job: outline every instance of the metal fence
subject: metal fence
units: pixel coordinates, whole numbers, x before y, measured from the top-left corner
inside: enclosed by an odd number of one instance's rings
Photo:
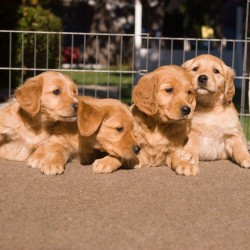
[[[186,60],[198,55],[208,53],[219,57],[229,66],[235,69],[236,73],[235,79],[236,93],[234,101],[239,111],[239,115],[246,135],[250,141],[249,104],[248,88],[249,80],[249,73],[250,63],[248,59],[249,51],[249,39],[240,40],[208,39],[150,37],[147,33],[139,36],[124,34],[78,33],[22,31],[0,30],[1,49],[0,66],[0,95],[4,95],[10,98],[15,88],[24,82],[27,77],[33,76],[47,70],[60,71],[70,75],[79,87],[79,93],[82,95],[90,95],[104,98],[108,97],[121,99],[122,101],[130,103],[131,93],[133,86],[140,76],[162,65],[171,64],[181,65]],[[136,42],[139,38],[139,48]]]

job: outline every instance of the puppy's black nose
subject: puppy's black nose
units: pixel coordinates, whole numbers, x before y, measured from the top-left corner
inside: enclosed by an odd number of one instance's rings
[[[190,114],[191,110],[192,109],[188,106],[183,106],[182,105],[181,110],[182,115],[186,115]]]
[[[206,83],[208,79],[209,78],[205,75],[200,75],[198,78],[198,80],[199,84],[204,85],[206,85]]]
[[[73,103],[72,108],[73,106],[74,111],[77,111],[78,103]]]
[[[141,148],[138,146],[133,146],[133,150],[135,154],[138,154],[140,152]]]

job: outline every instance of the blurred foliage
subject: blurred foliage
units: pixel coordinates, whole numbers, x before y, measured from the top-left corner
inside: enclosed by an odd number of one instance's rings
[[[15,29],[15,26],[18,19],[17,12],[17,6],[12,4],[7,3],[3,2],[1,3],[0,14],[1,18],[0,19],[0,29],[5,30],[11,30]],[[16,51],[16,47],[13,48],[11,57],[10,58],[9,51],[9,34],[7,33],[0,33],[0,39],[1,43],[0,50],[0,67],[8,67],[10,63],[10,59],[12,62],[15,58]],[[8,70],[0,71],[0,88],[4,88],[8,87],[9,83],[9,72]]]
[[[181,11],[183,15],[184,27],[185,32],[188,37],[201,37],[201,26],[204,25],[208,25],[212,26],[216,25],[216,22],[220,22],[219,17],[220,16],[224,1],[212,0],[208,1],[210,2],[205,4],[203,0],[186,0],[182,1],[181,2]]]
[[[40,33],[32,34],[23,32],[23,34],[19,34],[17,38],[17,56],[16,60],[17,66],[21,67],[30,68],[57,68],[59,65],[59,49],[60,43],[59,38],[57,34],[44,34]],[[62,23],[60,18],[55,16],[52,12],[41,7],[33,7],[21,6],[19,9],[20,18],[17,26],[17,30],[28,31],[49,31],[58,32],[62,31]],[[25,71],[25,78],[34,75],[34,71]]]

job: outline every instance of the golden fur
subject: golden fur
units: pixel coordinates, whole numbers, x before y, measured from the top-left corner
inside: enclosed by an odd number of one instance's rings
[[[121,167],[126,162],[135,159],[136,154],[141,150],[135,140],[133,133],[133,117],[127,106],[123,105],[119,100],[111,99],[96,99],[88,97],[81,97],[79,101],[78,121],[78,125],[81,136],[80,149],[80,160],[82,164],[89,164],[93,163],[93,173],[110,173]]]
[[[132,126],[133,118],[131,113],[127,107],[118,100],[110,99],[98,99],[90,97],[79,97],[78,110],[78,122],[57,127],[56,131],[47,141],[45,145],[40,146],[30,158],[31,163],[41,169],[41,172],[54,175],[63,173],[66,163],[72,159],[79,158],[81,163],[85,165],[93,164],[93,173],[110,173],[122,166],[125,160],[129,161],[135,158],[135,154],[139,152],[140,149],[136,143],[133,134]],[[78,123],[79,131],[76,124]]]
[[[0,110],[0,158],[11,160],[25,161],[36,148],[47,140],[53,132],[55,125],[59,122],[71,122],[76,120],[77,98],[77,88],[73,82],[66,76],[60,73],[54,72],[45,72],[37,76],[30,78],[21,86],[15,92],[16,101],[8,106]]]
[[[196,95],[197,103],[192,122],[192,129],[190,135],[190,140],[186,146],[188,151],[192,152],[195,161],[198,162],[198,159],[211,161],[209,160],[231,159],[242,167],[246,168],[250,168],[250,156],[248,152],[246,139],[244,135],[238,118],[238,114],[232,102],[235,90],[234,87],[233,78],[235,74],[233,70],[224,64],[224,62],[215,56],[203,54],[185,62],[182,66],[192,77],[196,90]]]
[[[182,149],[188,139],[188,134],[190,130],[190,120],[192,116],[195,105],[195,100],[194,89],[192,85],[190,76],[179,66],[172,65],[170,66],[163,66],[141,77],[138,83],[135,87],[132,94],[134,104],[132,107],[132,113],[135,119],[134,132],[137,141],[142,150],[138,153],[139,164],[135,167],[140,167],[151,166],[155,167],[163,165],[167,165],[173,169],[179,174],[191,175],[195,175],[198,170],[197,166],[190,162],[191,156]]]

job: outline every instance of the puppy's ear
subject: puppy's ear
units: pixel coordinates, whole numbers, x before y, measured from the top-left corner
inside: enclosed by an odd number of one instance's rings
[[[30,79],[26,80],[24,84],[15,91],[15,97],[23,110],[24,110],[33,117],[34,116],[40,111],[40,97],[42,92],[42,88],[43,82],[41,77],[39,76],[35,76],[37,77],[28,78]]]
[[[226,70],[225,83],[225,99],[226,103],[231,102],[235,93],[235,88],[233,78],[235,75],[235,71],[229,67],[226,66]]]
[[[89,136],[96,132],[103,120],[106,113],[105,109],[101,108],[98,108],[98,106],[95,106],[85,102],[82,101],[78,103],[78,127],[81,135],[85,136]]]
[[[156,99],[157,83],[157,76],[153,73],[148,73],[140,78],[139,81],[135,87],[132,94],[132,99],[134,103],[139,109],[140,110],[148,115],[154,115],[157,111],[158,107]]]
[[[193,61],[193,59],[192,59],[185,61],[181,66],[184,70],[188,70],[190,68]]]

